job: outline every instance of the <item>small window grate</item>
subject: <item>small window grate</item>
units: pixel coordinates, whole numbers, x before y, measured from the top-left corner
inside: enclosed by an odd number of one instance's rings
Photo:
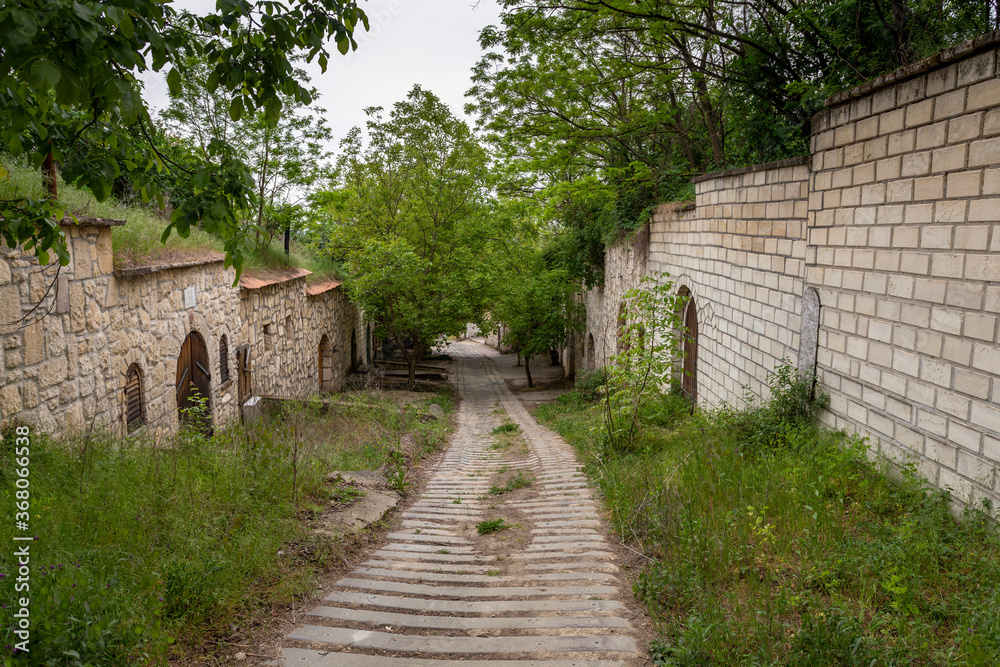
[[[125,393],[126,426],[128,432],[132,432],[144,424],[145,420],[144,407],[142,396],[141,377],[139,369],[136,364],[132,364],[128,369],[126,378]]]
[[[223,383],[228,382],[230,378],[229,368],[228,347],[228,340],[226,335],[222,335],[220,341],[219,347],[220,363],[220,382]]]

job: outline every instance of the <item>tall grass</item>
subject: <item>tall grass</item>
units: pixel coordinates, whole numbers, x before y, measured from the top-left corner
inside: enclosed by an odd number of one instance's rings
[[[750,404],[745,409],[684,416],[683,411],[659,410],[646,415],[641,445],[628,453],[616,452],[598,439],[600,412],[579,393],[539,409],[539,414],[575,445],[601,489],[616,532],[650,559],[634,588],[658,624],[660,638],[650,646],[656,665],[1000,665],[1000,543],[991,520],[973,508],[958,520],[950,513],[948,493],[930,489],[908,468],[900,481],[891,481],[881,464],[870,461],[863,440],[814,428],[800,399],[812,386],[798,386],[793,372],[778,372],[770,401]],[[673,414],[671,420],[657,422],[656,415]]]
[[[342,557],[345,542],[320,538],[309,525],[329,505],[333,491],[325,475],[334,470],[380,468],[402,458],[406,466],[444,440],[444,422],[422,423],[414,410],[371,395],[342,410],[325,414],[307,405],[265,418],[248,429],[231,427],[208,439],[198,430],[186,429],[163,447],[138,438],[121,441],[101,433],[59,444],[38,433],[32,435],[31,459],[32,531],[38,537],[31,544],[31,652],[16,664],[105,666],[167,663],[211,637],[228,636],[232,625],[246,623],[315,590],[315,577]],[[13,438],[7,436],[0,446],[0,503],[14,507]],[[5,558],[0,568],[0,601],[11,608],[17,595],[13,588],[13,561]],[[0,527],[0,539],[13,545],[11,521]],[[3,621],[4,644],[13,645],[10,616]]]

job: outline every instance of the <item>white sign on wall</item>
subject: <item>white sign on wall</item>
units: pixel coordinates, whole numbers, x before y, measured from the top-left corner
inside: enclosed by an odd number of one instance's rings
[[[184,308],[191,308],[195,307],[196,303],[196,289],[194,285],[192,285],[184,289]]]

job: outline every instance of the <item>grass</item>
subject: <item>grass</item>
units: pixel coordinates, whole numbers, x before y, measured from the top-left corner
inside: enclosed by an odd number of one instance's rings
[[[87,189],[66,185],[60,178],[58,191],[60,200],[67,210],[77,216],[98,217],[125,220],[127,224],[112,229],[112,244],[116,267],[145,264],[168,257],[177,260],[210,252],[224,252],[224,247],[221,241],[197,228],[192,228],[187,239],[172,233],[166,243],[161,245],[160,238],[169,221],[168,215],[152,206],[144,206],[139,203],[124,203],[111,199],[99,203]],[[311,282],[339,276],[341,270],[331,260],[314,255],[293,242],[287,260],[278,238],[271,247],[253,251],[247,258],[244,269],[251,273],[288,266],[306,268],[314,273],[307,279]],[[8,173],[8,178],[0,180],[0,198],[13,199],[25,197],[40,198],[45,197],[39,173],[7,157],[0,164]]]
[[[237,641],[276,610],[314,594],[318,578],[350,551],[349,541],[319,537],[312,530],[333,499],[346,500],[355,493],[331,485],[326,475],[333,470],[412,468],[421,456],[445,442],[446,420],[424,423],[417,417],[426,402],[398,410],[395,401],[373,394],[349,396],[356,405],[325,414],[308,404],[262,418],[251,427],[220,428],[211,439],[189,430],[158,446],[138,437],[124,440],[96,433],[57,445],[41,433],[31,433],[31,529],[38,539],[31,543],[31,664],[118,666],[186,661],[208,640]],[[0,604],[14,604],[13,561],[7,558],[0,567]],[[0,467],[0,501],[11,507],[15,501],[13,463]],[[14,439],[9,435],[2,440],[3,461],[13,462]],[[13,525],[8,521],[0,531],[0,538],[12,545]],[[13,644],[10,619],[0,629],[6,644]],[[68,658],[68,650],[80,655],[78,663]],[[414,443],[401,452],[400,441]]]
[[[517,489],[530,487],[533,483],[534,479],[531,475],[527,474],[522,470],[507,479],[504,483],[491,486],[488,492],[490,495],[499,496],[517,490]]]
[[[496,518],[491,520],[485,520],[477,524],[476,527],[478,534],[483,535],[490,534],[509,529],[513,526],[508,523],[502,518]]]
[[[512,434],[520,432],[520,426],[516,423],[512,421],[506,421],[492,430],[492,435],[501,435]]]
[[[816,428],[797,409],[796,390],[787,376],[774,382],[774,401],[690,416],[674,396],[658,396],[645,407],[639,441],[630,451],[615,451],[601,436],[601,409],[580,391],[538,409],[537,415],[575,445],[590,475],[599,483],[612,525],[622,540],[650,558],[634,589],[655,620],[660,638],[649,647],[656,665],[1000,665],[1000,543],[993,522],[974,508],[958,519],[949,510],[949,494],[931,489],[910,468],[890,476],[884,464],[869,460],[867,442]]]

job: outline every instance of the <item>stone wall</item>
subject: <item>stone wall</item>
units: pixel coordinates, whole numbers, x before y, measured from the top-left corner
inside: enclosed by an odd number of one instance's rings
[[[1000,408],[1000,351],[997,326],[1000,303],[1000,84],[998,77],[996,34],[946,52],[919,68],[901,71],[863,88],[836,96],[814,120],[812,175],[809,212],[808,282],[818,289],[822,311],[818,365],[833,404],[825,417],[829,425],[870,434],[888,457],[917,461],[922,473],[941,487],[950,487],[965,501],[982,495],[1000,501]]]
[[[767,376],[783,358],[796,363],[799,344],[800,300],[803,290],[808,171],[804,160],[791,160],[750,170],[737,170],[697,180],[695,207],[670,205],[657,208],[652,215],[649,274],[662,280],[667,274],[677,290],[688,293],[697,314],[698,332],[697,396],[707,404],[738,403],[747,388],[756,395],[767,395]]]
[[[368,361],[367,325],[335,281],[306,285],[306,271],[268,281],[246,278],[234,288],[235,272],[224,267],[221,256],[185,263],[114,270],[111,231],[120,221],[83,218],[78,225],[67,221],[63,227],[69,242],[70,260],[68,267],[43,266],[17,249],[0,251],[0,326],[4,347],[4,362],[0,371],[0,418],[17,419],[53,434],[74,433],[100,427],[125,432],[125,382],[130,365],[139,368],[145,432],[156,440],[176,430],[179,422],[176,393],[178,358],[184,340],[194,331],[204,340],[211,379],[209,400],[214,424],[222,424],[240,417],[236,351],[249,344],[253,395],[302,397],[319,391],[320,341],[325,334],[330,345],[327,390],[341,390],[353,368]],[[221,337],[226,336],[229,379],[221,382]]]
[[[986,499],[1000,507],[1000,252],[1000,35],[998,31],[831,98],[814,120],[811,158],[719,173],[697,179],[695,205],[658,207],[650,223],[650,250],[645,274],[659,278],[664,274],[691,293],[698,311],[698,401],[706,406],[737,402],[745,390],[765,396],[767,375],[783,357],[805,369],[815,368],[832,404],[823,417],[826,424],[868,436],[872,449],[899,463],[911,462],[932,482],[966,503]],[[605,288],[587,293],[588,336],[594,336],[598,366],[606,360],[623,290],[643,273],[621,242],[607,249]]]

